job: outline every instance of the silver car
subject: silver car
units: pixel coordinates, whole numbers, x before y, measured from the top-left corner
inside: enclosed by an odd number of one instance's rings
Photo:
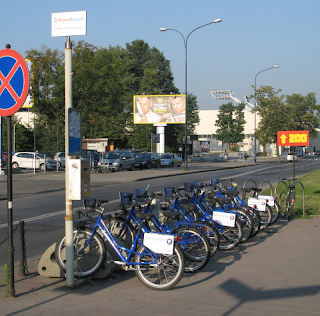
[[[297,154],[292,155],[294,154],[292,153],[287,151],[283,153],[279,158],[279,162],[293,162],[293,155],[296,163],[297,161],[298,163],[298,158]]]
[[[168,153],[164,154],[163,153],[160,157],[160,166],[164,166],[173,167],[175,166],[180,167],[182,164],[182,158],[176,154]]]
[[[66,168],[65,167],[65,152],[59,152],[54,156],[54,160],[57,161],[58,161],[58,167]]]
[[[125,169],[129,170],[133,170],[135,165],[135,161],[132,152],[126,151],[109,151],[105,155],[104,154],[102,159],[100,159],[98,163],[98,167],[105,168],[109,171],[121,171]]]

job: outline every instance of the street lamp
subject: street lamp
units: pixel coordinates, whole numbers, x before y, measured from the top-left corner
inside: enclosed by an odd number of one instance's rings
[[[170,30],[178,32],[182,37],[184,42],[185,48],[185,95],[186,99],[185,118],[185,166],[184,170],[188,170],[187,161],[187,114],[188,105],[187,88],[187,42],[189,37],[194,31],[198,29],[214,23],[218,23],[222,21],[221,19],[217,19],[212,22],[206,24],[196,28],[190,32],[186,38],[184,37],[182,33],[175,29],[160,28],[159,31],[168,31]]]
[[[263,70],[257,73],[257,75],[255,77],[255,93],[254,97],[255,99],[254,116],[254,148],[255,146],[254,155],[254,161],[256,164],[256,109],[257,105],[256,98],[256,79],[258,75],[262,72],[275,68],[278,68],[279,66],[278,64],[274,66]]]
[[[16,145],[15,138],[15,128],[17,123],[21,123],[20,122],[22,118],[21,116],[18,121],[14,124],[14,134],[13,132],[14,136],[13,150],[15,153],[15,143]]]

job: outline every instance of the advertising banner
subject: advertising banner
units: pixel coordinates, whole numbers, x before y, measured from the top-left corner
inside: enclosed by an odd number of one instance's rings
[[[133,120],[134,124],[153,124],[161,122],[169,124],[185,124],[185,95],[142,95],[144,96],[138,95],[140,96],[134,96],[133,105]]]
[[[299,130],[295,131],[277,131],[277,146],[309,146],[309,131],[307,130]]]
[[[23,108],[32,108],[33,104],[33,100],[31,96],[31,84],[29,87],[29,92],[25,101],[22,107]],[[29,71],[29,82],[31,82],[32,75],[31,71],[31,67],[32,65],[31,60],[25,59],[26,64]]]
[[[193,154],[210,153],[210,141],[193,141]]]
[[[86,35],[87,27],[87,11],[76,11],[72,12],[67,12],[51,13],[51,29],[52,37],[69,36]]]

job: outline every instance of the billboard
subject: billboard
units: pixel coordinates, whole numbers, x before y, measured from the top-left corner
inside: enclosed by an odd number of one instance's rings
[[[193,141],[193,154],[210,153],[210,141]]]
[[[22,107],[23,108],[32,108],[33,104],[33,100],[31,94],[31,83],[29,86],[29,91],[25,101]],[[32,63],[31,65],[31,60],[25,59],[26,64],[29,72],[29,82],[31,82],[32,72],[31,74],[31,69]]]
[[[134,124],[153,124],[161,122],[169,124],[185,124],[185,110],[186,108],[185,95],[178,94],[180,95],[144,95],[134,96],[133,105],[133,120]]]

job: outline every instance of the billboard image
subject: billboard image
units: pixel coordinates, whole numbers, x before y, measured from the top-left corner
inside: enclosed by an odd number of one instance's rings
[[[210,141],[193,141],[193,154],[210,153]]]
[[[23,108],[32,108],[33,104],[33,100],[30,91],[31,93],[31,83],[29,87],[29,92],[25,101],[22,107]],[[31,65],[32,67],[31,60],[25,59],[26,64],[29,72],[29,82],[31,82],[32,75],[31,70]]]
[[[133,120],[134,124],[152,124],[157,123],[180,124],[185,124],[185,95],[142,95],[144,96],[138,95],[140,96],[134,96],[133,105],[134,106],[133,113]]]

